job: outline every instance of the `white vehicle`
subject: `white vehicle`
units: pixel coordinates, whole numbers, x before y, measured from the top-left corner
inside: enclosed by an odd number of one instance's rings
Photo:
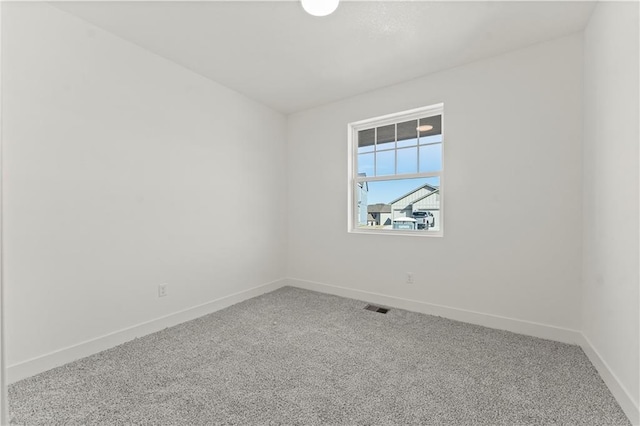
[[[412,214],[416,221],[416,229],[426,229],[434,227],[434,221],[435,219],[432,213],[427,211],[416,211]]]

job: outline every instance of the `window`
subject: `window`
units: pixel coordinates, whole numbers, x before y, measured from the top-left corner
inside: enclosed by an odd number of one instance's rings
[[[443,171],[443,103],[431,106],[361,121],[349,124],[349,232],[376,232],[380,233],[441,236],[443,231],[442,189]]]

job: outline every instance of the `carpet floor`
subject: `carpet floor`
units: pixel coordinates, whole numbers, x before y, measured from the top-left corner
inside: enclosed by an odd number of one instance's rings
[[[397,309],[384,314],[364,310],[364,302],[293,288],[286,287],[189,322],[138,339],[13,384],[9,388],[9,404],[12,424],[37,425],[130,425],[297,424],[304,425],[626,425],[630,424],[592,365],[579,347]]]

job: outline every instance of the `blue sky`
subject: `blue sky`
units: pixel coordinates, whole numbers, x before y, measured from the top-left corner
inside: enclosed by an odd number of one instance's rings
[[[435,187],[439,187],[439,177],[432,177],[428,178],[404,179],[372,182],[368,182],[368,189],[367,204],[385,203],[385,204],[427,183]]]
[[[418,139],[398,141],[397,148],[387,151],[380,151],[374,156],[374,145],[359,148],[358,163],[358,173],[364,173],[368,176],[391,176],[396,174],[430,172],[442,170],[442,144],[418,145]],[[439,178],[420,178],[418,179],[404,179],[374,182],[368,182],[368,204],[387,203],[426,183],[439,187]],[[432,143],[441,141],[441,134],[434,137],[421,138],[420,142],[424,144],[425,142]],[[394,142],[378,145],[378,149],[394,148]],[[374,168],[374,158],[377,163]]]

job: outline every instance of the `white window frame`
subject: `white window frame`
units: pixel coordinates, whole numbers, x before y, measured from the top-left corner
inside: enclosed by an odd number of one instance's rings
[[[444,232],[444,167],[445,138],[444,123],[444,103],[432,105],[373,118],[350,123],[348,125],[348,211],[347,224],[349,233],[365,234],[404,235],[426,237],[442,237]],[[442,155],[442,166],[440,171],[434,172],[399,174],[380,176],[358,177],[358,132],[362,130],[400,123],[416,119],[429,117],[441,115]],[[357,184],[363,182],[385,181],[416,178],[427,178],[430,177],[439,177],[440,217],[439,231],[433,231],[390,229],[369,229],[365,227],[358,227]]]

